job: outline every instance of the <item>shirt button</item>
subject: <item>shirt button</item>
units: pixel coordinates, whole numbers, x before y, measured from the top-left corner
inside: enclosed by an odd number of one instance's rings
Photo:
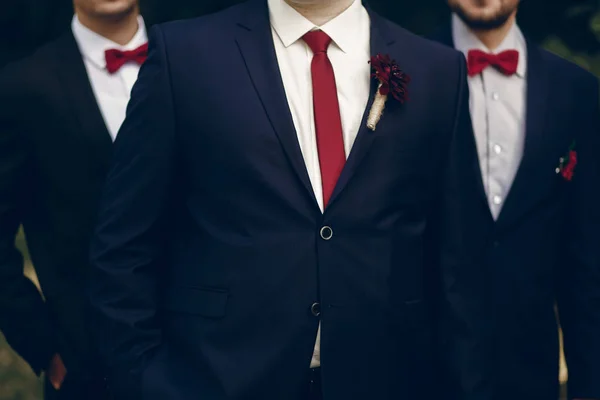
[[[499,100],[499,94],[497,92],[493,92],[492,95],[492,99],[496,101]]]
[[[495,154],[500,154],[502,151],[502,147],[500,145],[496,144],[493,147],[493,152],[494,150]]]
[[[321,308],[320,303],[316,302],[315,302],[311,307],[310,309],[313,316],[318,317],[320,316],[321,312]]]
[[[502,202],[502,198],[500,196],[496,195],[494,196],[493,197],[493,203],[496,205],[500,205]]]
[[[331,227],[327,226],[323,226],[320,231],[320,235],[322,239],[327,241],[331,239],[333,235],[333,232]]]

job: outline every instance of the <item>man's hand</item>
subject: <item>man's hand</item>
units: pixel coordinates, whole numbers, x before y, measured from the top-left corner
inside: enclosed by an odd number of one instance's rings
[[[60,390],[66,376],[67,372],[66,368],[59,354],[55,354],[51,361],[49,366],[47,370],[47,375],[50,382],[56,391]]]

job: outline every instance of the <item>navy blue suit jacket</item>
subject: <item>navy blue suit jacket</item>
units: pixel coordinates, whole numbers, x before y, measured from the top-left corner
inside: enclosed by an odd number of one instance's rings
[[[528,42],[525,150],[519,169],[499,217],[495,222],[490,213],[483,186],[474,137],[470,144],[470,165],[459,173],[474,184],[472,189],[465,192],[462,201],[470,211],[463,216],[463,224],[472,253],[472,263],[462,265],[460,269],[444,268],[444,329],[448,398],[459,399],[505,400],[556,399],[558,395],[558,368],[559,344],[555,308],[557,303],[564,336],[569,375],[570,398],[600,398],[600,208],[597,203],[600,195],[600,115],[598,80],[588,72]],[[573,180],[566,180],[555,171],[573,143],[579,156]],[[450,25],[434,37],[443,43],[454,48]]]
[[[140,73],[124,124],[115,143],[113,165],[108,177],[92,251],[91,301],[94,307],[94,329],[110,370],[109,383],[119,398],[171,399],[227,399],[300,400],[306,385],[318,324],[322,322],[321,355],[324,399],[424,399],[433,379],[430,292],[435,285],[433,275],[443,253],[446,262],[459,262],[460,237],[451,230],[457,227],[456,192],[462,190],[454,172],[469,132],[465,58],[456,51],[418,37],[372,13],[371,53],[389,53],[411,77],[409,102],[401,106],[390,101],[376,131],[367,130],[365,120],[325,213],[320,212],[309,181],[279,73],[265,0],[254,0],[211,16],[152,28],[149,58]],[[324,241],[319,232],[324,225],[332,229],[332,238]]]

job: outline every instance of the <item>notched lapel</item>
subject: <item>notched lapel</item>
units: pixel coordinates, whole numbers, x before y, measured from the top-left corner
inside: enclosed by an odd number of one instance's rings
[[[304,186],[312,198],[316,208],[318,205],[306,167],[289,107],[276,55],[269,17],[267,2],[255,0],[246,4],[246,10],[238,24],[238,32],[236,40],[249,74],[269,119],[292,166]]]
[[[97,160],[104,168],[108,168],[112,146],[112,141],[93,91],[80,51],[73,36],[70,32],[62,37],[59,43],[60,54],[59,63],[56,68],[61,84],[65,89],[75,116],[81,129],[81,135],[85,137],[90,147],[90,151]]]
[[[345,165],[327,207],[328,209],[337,200],[371,147],[378,134],[386,127],[385,116],[385,111],[375,131],[372,131],[367,128],[367,118],[373,103],[378,86],[378,82],[375,79],[371,80],[370,96],[368,104],[364,112],[359,131]],[[385,54],[389,52],[390,47],[395,41],[393,37],[389,31],[388,22],[367,7],[371,21],[371,36],[370,41],[371,51],[370,55]],[[390,109],[388,103],[386,110]],[[400,64],[402,60],[397,60]]]
[[[236,40],[251,78],[273,127],[295,171],[314,200],[314,204],[318,206],[301,151],[286,96],[273,42],[267,3],[263,1],[254,0],[246,4],[246,10],[239,22],[239,30]],[[376,138],[386,127],[385,115],[374,133],[366,127],[368,113],[372,105],[378,82],[371,81],[371,93],[367,107],[364,112],[360,128],[347,161],[335,188],[327,208],[331,207],[348,183],[371,147]],[[371,20],[371,54],[388,53],[391,46],[395,41],[389,30],[388,22],[369,9],[368,9]]]
[[[543,61],[541,51],[535,44],[527,40],[527,55],[528,59],[527,76],[526,122],[524,151],[520,165],[504,205],[498,219],[498,225],[504,225],[521,216],[535,198],[537,193],[535,189],[536,173],[539,169],[540,155],[544,153],[544,136],[547,126],[547,107],[549,83],[547,69]]]

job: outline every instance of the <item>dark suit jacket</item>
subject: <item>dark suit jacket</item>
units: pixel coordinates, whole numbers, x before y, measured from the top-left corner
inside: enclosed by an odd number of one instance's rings
[[[111,371],[109,383],[120,399],[229,399],[300,400],[308,382],[308,372],[318,325],[322,321],[321,361],[325,399],[425,399],[434,381],[428,306],[429,268],[439,262],[441,233],[458,222],[445,220],[459,215],[452,197],[463,188],[447,166],[464,157],[450,150],[453,136],[456,149],[464,148],[464,138],[468,138],[468,105],[464,56],[416,36],[372,13],[372,54],[389,53],[411,77],[410,100],[404,105],[390,101],[376,131],[371,132],[364,122],[324,215],[317,205],[300,150],[277,63],[265,0],[254,0],[208,17],[155,27],[151,33],[149,57],[134,88],[127,117],[117,139],[92,248],[91,296],[101,351]],[[459,260],[455,242],[444,241],[445,261]],[[333,237],[325,241],[319,233],[324,225],[331,228]]]
[[[464,217],[474,262],[467,267],[444,270],[446,355],[448,359],[450,391],[458,399],[555,399],[558,395],[558,332],[554,308],[558,304],[569,371],[569,396],[580,398],[600,398],[600,209],[597,203],[600,196],[600,157],[596,154],[600,144],[600,114],[598,80],[586,71],[541,49],[528,40],[526,120],[526,138],[523,158],[508,197],[496,222],[492,219],[484,192],[474,136],[469,146],[470,166],[460,173],[473,182],[473,188],[465,193],[463,200],[470,212]],[[566,181],[555,169],[575,141],[578,163],[572,181]],[[453,47],[451,29],[447,27],[436,35],[439,41]]]
[[[53,353],[60,353],[69,371],[68,381],[86,380],[95,373],[95,361],[84,326],[86,298],[85,293],[89,263],[89,243],[98,200],[111,155],[112,142],[100,113],[80,54],[73,36],[69,33],[40,49],[32,56],[8,66],[0,74],[0,328],[11,345],[38,373],[47,367]],[[23,276],[23,259],[14,245],[16,233],[21,223],[24,227],[30,252],[44,294],[45,301],[32,282]]]

